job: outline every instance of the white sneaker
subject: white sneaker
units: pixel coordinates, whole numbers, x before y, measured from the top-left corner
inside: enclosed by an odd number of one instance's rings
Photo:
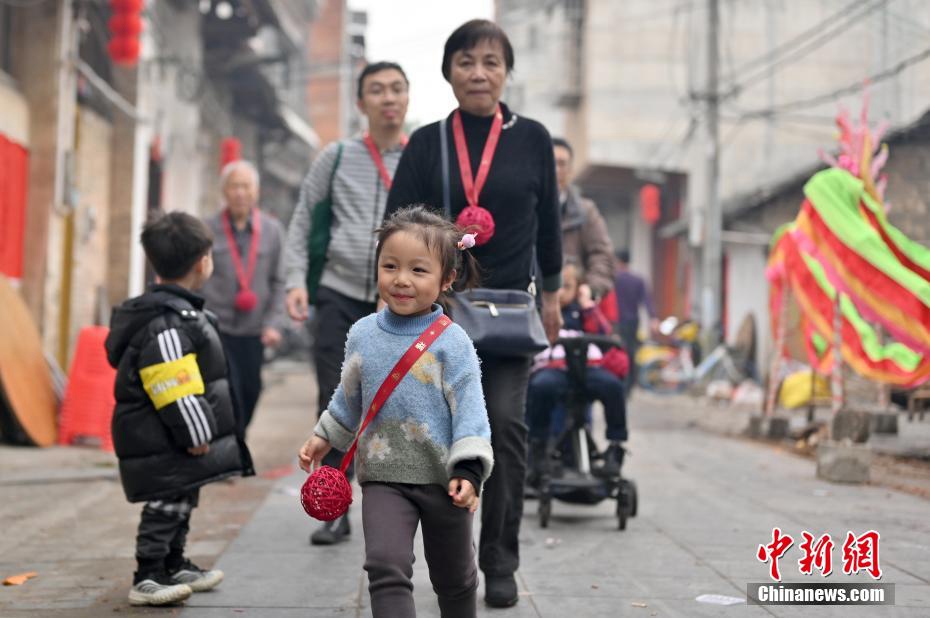
[[[169,585],[161,584],[153,579],[145,579],[133,585],[129,593],[129,604],[135,606],[142,606],[146,605],[157,606],[179,603],[190,597],[193,591],[190,586],[183,584],[175,584]]]
[[[188,586],[194,592],[201,592],[211,590],[221,583],[224,577],[224,573],[220,570],[204,570],[194,564],[188,560],[185,560],[180,569],[168,575],[172,584],[179,584]]]

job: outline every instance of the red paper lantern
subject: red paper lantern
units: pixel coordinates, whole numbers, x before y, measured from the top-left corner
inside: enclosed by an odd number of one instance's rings
[[[641,211],[641,215],[644,221],[653,226],[659,220],[661,215],[660,204],[660,190],[656,185],[650,184],[646,184],[640,190],[639,194]]]
[[[228,137],[223,139],[220,146],[221,156],[221,169],[231,162],[241,159],[242,148],[241,143],[236,137]]]
[[[140,43],[139,38],[143,28],[141,13],[143,6],[143,0],[110,0],[111,17],[108,22],[111,38],[107,47],[109,55],[114,63],[125,66],[134,66],[138,61],[140,50]]]

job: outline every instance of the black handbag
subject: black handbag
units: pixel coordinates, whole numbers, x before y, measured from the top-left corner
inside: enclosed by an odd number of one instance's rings
[[[535,276],[531,275],[529,291],[506,289],[477,288],[449,295],[450,317],[465,330],[479,353],[491,356],[531,356],[547,348],[549,344],[537,307],[535,295]],[[439,124],[440,134],[444,211],[451,220],[448,141],[446,133],[446,118]]]
[[[449,295],[450,317],[465,330],[479,352],[491,356],[530,356],[546,349],[549,345],[536,305],[535,298],[528,292],[520,290],[477,288]]]

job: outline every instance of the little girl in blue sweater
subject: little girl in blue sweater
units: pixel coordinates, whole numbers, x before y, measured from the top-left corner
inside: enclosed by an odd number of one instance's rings
[[[478,585],[472,527],[481,485],[490,475],[493,465],[489,423],[482,389],[478,357],[468,335],[454,322],[439,336],[407,373],[360,437],[356,459],[356,472],[363,491],[362,513],[372,611],[375,618],[415,616],[412,580],[414,535],[421,522],[426,561],[443,617],[475,617]],[[389,372],[422,332],[444,312],[438,303],[455,282],[464,287],[473,286],[477,271],[474,259],[466,250],[472,238],[464,237],[456,226],[423,207],[414,205],[396,212],[379,231],[376,255],[378,290],[387,307],[356,322],[348,333],[341,382],[311,436],[299,451],[300,466],[307,471],[318,466],[331,447],[346,451],[353,441],[363,415]]]

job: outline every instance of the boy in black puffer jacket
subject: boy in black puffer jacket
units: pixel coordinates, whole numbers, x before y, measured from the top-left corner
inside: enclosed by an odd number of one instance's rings
[[[203,299],[193,292],[212,275],[212,234],[205,224],[193,216],[174,211],[147,224],[140,236],[144,250],[158,277],[158,283],[141,296],[127,300],[113,311],[106,346],[109,363],[117,369],[112,433],[123,487],[129,502],[144,502],[136,543],[137,571],[128,597],[131,605],[161,605],[181,602],[194,592],[212,589],[224,578],[220,570],[201,570],[183,556],[192,508],[197,505],[200,486],[235,475],[254,475],[250,454],[237,432],[223,349],[213,316],[203,311]]]

